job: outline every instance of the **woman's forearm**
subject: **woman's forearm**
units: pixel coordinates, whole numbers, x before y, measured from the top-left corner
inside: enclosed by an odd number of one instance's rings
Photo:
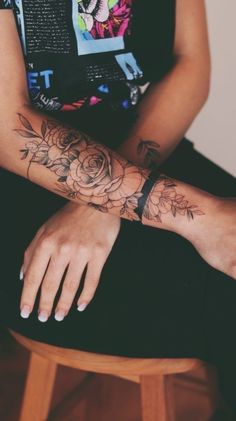
[[[10,171],[28,178],[33,182],[74,202],[88,204],[103,212],[109,212],[127,219],[140,221],[144,224],[177,232],[185,237],[190,225],[199,226],[201,218],[206,218],[211,205],[210,195],[193,187],[161,175],[156,177],[153,184],[149,184],[150,176],[150,170],[137,167],[111,150],[102,145],[97,143],[86,135],[28,107],[23,107],[15,116],[13,120],[5,126],[4,135],[0,138],[1,157],[0,162],[1,166]],[[140,201],[144,197],[146,202],[142,203],[143,215],[140,214]]]
[[[177,59],[173,69],[166,75],[162,81],[157,84],[150,85],[141,102],[138,108],[137,115],[137,119],[124,141],[118,150],[120,154],[138,165],[146,167],[151,167],[161,164],[173,151],[186,132],[208,97],[210,71],[208,62],[186,57],[182,57]]]

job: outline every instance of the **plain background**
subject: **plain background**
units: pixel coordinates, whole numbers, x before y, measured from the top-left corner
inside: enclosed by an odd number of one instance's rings
[[[209,34],[211,50],[212,64],[212,73],[211,90],[209,98],[188,132],[187,137],[194,142],[196,148],[206,156],[219,165],[236,176],[236,50],[235,46],[236,34],[236,27],[235,23],[236,15],[236,0],[206,0],[208,19]]]

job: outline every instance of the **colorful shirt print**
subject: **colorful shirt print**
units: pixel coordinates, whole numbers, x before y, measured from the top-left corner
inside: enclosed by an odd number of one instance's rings
[[[78,3],[78,24],[86,39],[87,35],[89,39],[111,38],[119,36],[123,38],[129,26],[132,3],[132,0],[101,0],[86,2],[79,0]]]
[[[105,102],[114,109],[120,108],[127,109],[137,104],[140,97],[140,86],[146,82],[148,69],[152,67],[150,59],[151,55],[157,60],[159,55],[152,54],[158,46],[155,36],[158,32],[158,23],[156,29],[154,17],[158,22],[155,8],[162,10],[174,2],[174,0],[149,0],[151,13],[144,8],[139,0],[0,0],[0,8],[9,8],[13,9],[25,59],[29,92],[33,103],[37,108],[52,111],[72,111],[80,108],[93,107],[100,103]],[[140,32],[136,25],[135,37],[133,29],[134,6],[136,2],[139,9]],[[165,48],[159,43],[159,50],[161,54],[165,53]],[[146,69],[140,59],[144,55],[147,63]],[[131,42],[136,37],[136,48]]]
[[[102,101],[109,101],[113,107],[127,108],[135,104],[139,96],[139,88],[133,81],[142,78],[143,74],[132,52],[125,48],[125,38],[131,34],[132,0],[13,0],[11,3],[15,13],[17,25],[26,61],[29,91],[33,102],[37,107],[41,109],[70,111],[87,106],[93,106]],[[66,55],[70,56],[68,64],[69,70],[65,68]],[[3,6],[8,7],[10,3],[5,1]],[[55,85],[60,88],[58,92],[54,89]],[[119,84],[123,84],[123,89],[118,88]]]

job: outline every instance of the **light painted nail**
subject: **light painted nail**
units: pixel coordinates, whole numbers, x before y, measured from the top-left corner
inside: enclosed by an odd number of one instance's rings
[[[65,316],[65,312],[61,310],[60,310],[56,312],[54,317],[57,321],[61,321],[63,320]]]
[[[88,303],[84,303],[80,304],[77,308],[78,311],[82,311],[86,308],[87,304]]]
[[[22,318],[28,318],[30,314],[31,310],[29,306],[28,305],[24,305],[21,310],[21,314],[20,312]]]
[[[23,268],[21,268],[19,276],[19,279],[22,281],[24,277]]]
[[[46,322],[48,318],[48,313],[45,311],[41,311],[38,316],[38,320],[42,322]]]

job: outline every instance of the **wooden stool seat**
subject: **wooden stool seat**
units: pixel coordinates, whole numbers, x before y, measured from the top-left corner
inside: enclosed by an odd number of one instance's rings
[[[203,362],[197,359],[184,358],[180,359],[136,358],[108,355],[82,351],[75,349],[62,348],[33,340],[25,337],[9,328],[10,332],[17,341],[31,352],[31,356],[21,413],[20,421],[42,421],[46,420],[48,416],[57,367],[58,364],[90,372],[108,374],[127,379],[141,384],[142,408],[142,421],[174,421],[174,407],[173,400],[170,394],[171,387],[170,383],[171,377],[170,375],[190,371],[203,365]]]

